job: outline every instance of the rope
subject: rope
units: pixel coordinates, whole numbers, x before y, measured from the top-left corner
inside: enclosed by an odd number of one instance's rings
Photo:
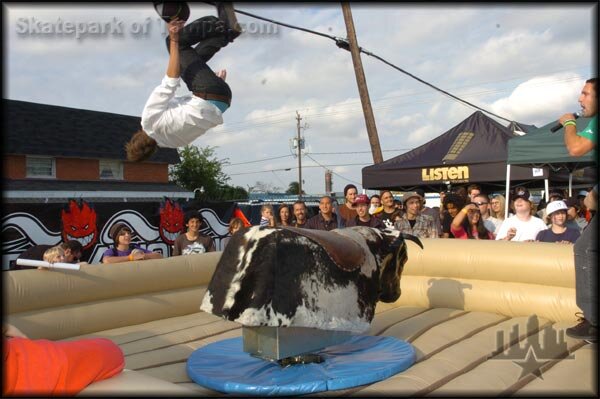
[[[486,110],[480,107],[460,98],[423,80],[416,76],[400,68],[380,57],[368,51],[364,50],[360,47],[360,52],[375,58],[397,70],[428,86],[452,98],[469,106],[477,109],[501,119],[509,122],[513,122],[512,120],[505,118],[494,113]]]

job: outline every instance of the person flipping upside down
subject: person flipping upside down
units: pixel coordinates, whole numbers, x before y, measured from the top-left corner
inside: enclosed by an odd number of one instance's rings
[[[170,55],[166,73],[160,85],[155,88],[146,102],[141,119],[141,130],[137,131],[125,147],[128,160],[134,162],[144,161],[154,154],[159,147],[176,148],[188,145],[208,130],[223,123],[222,114],[230,107],[232,95],[231,90],[225,81],[226,71],[222,70],[215,74],[207,64],[214,54],[234,40],[240,33],[226,26],[228,22],[213,16],[204,16],[185,26],[185,21],[175,17],[168,22],[169,35],[166,40]],[[191,96],[175,97],[175,93],[182,78],[191,92]]]

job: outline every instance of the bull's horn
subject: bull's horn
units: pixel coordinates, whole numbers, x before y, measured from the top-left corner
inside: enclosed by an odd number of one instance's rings
[[[414,242],[422,248],[420,249],[424,249],[423,245],[419,238],[416,236],[408,234],[402,233],[401,236],[404,239],[406,239]]]

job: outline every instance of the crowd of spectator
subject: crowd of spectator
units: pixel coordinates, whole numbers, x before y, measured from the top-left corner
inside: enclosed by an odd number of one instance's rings
[[[443,238],[549,242],[573,244],[587,225],[595,212],[587,208],[584,200],[589,191],[581,189],[576,196],[567,197],[563,191],[557,189],[550,191],[548,203],[542,198],[537,205],[533,203],[529,191],[523,187],[517,187],[509,193],[509,213],[505,219],[506,197],[500,193],[486,194],[477,183],[460,187],[448,192],[440,192],[440,207],[427,207],[425,193],[419,189],[404,193],[401,199],[396,199],[391,191],[385,190],[370,197],[358,193],[356,186],[349,184],[344,189],[344,203],[339,206],[336,199],[330,196],[320,197],[317,214],[311,217],[304,201],[299,200],[291,204],[263,204],[259,226],[278,227],[288,226],[329,231],[334,229],[355,226],[366,226],[383,229],[393,229],[422,238]],[[109,234],[114,243],[102,255],[101,262],[106,264],[139,260],[163,258],[162,254],[145,249],[142,245],[132,243],[133,232],[129,226],[119,223],[111,227]],[[200,233],[204,220],[197,211],[190,211],[184,217],[185,229],[174,242],[172,256],[216,251],[214,240],[209,236]],[[20,255],[21,259],[43,260],[50,262],[78,263],[82,256],[83,248],[77,240],[71,240],[57,246],[39,245],[30,248]],[[228,234],[232,235],[245,227],[244,220],[233,217],[229,223]]]
[[[427,207],[424,191],[419,189],[404,193],[401,199],[396,199],[391,191],[385,190],[370,197],[358,193],[356,186],[349,184],[344,189],[344,203],[338,206],[335,198],[324,196],[320,198],[318,213],[307,220],[307,208],[303,201],[294,202],[291,213],[289,205],[284,204],[278,205],[278,217],[274,217],[273,205],[267,204],[262,207],[260,226],[291,226],[328,231],[338,228],[357,226],[367,226],[385,229],[395,229],[402,233],[411,234],[421,238],[446,238],[552,242],[573,244],[595,212],[590,210],[582,203],[588,190],[580,190],[576,196],[567,198],[562,190],[551,190],[547,204],[543,197],[538,204],[534,203],[528,189],[524,187],[515,187],[509,194],[509,213],[505,218],[506,197],[501,193],[485,193],[479,184],[458,187],[451,192],[440,192],[440,207]]]

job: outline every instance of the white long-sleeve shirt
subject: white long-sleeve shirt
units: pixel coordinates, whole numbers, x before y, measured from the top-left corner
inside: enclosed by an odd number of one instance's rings
[[[155,88],[146,103],[142,114],[141,123],[142,129],[162,147],[174,148],[183,147],[190,144],[208,130],[223,123],[222,113],[215,105],[201,98],[191,95],[180,97],[175,97],[175,92],[180,84],[180,78],[171,78],[165,75],[160,85]]]

